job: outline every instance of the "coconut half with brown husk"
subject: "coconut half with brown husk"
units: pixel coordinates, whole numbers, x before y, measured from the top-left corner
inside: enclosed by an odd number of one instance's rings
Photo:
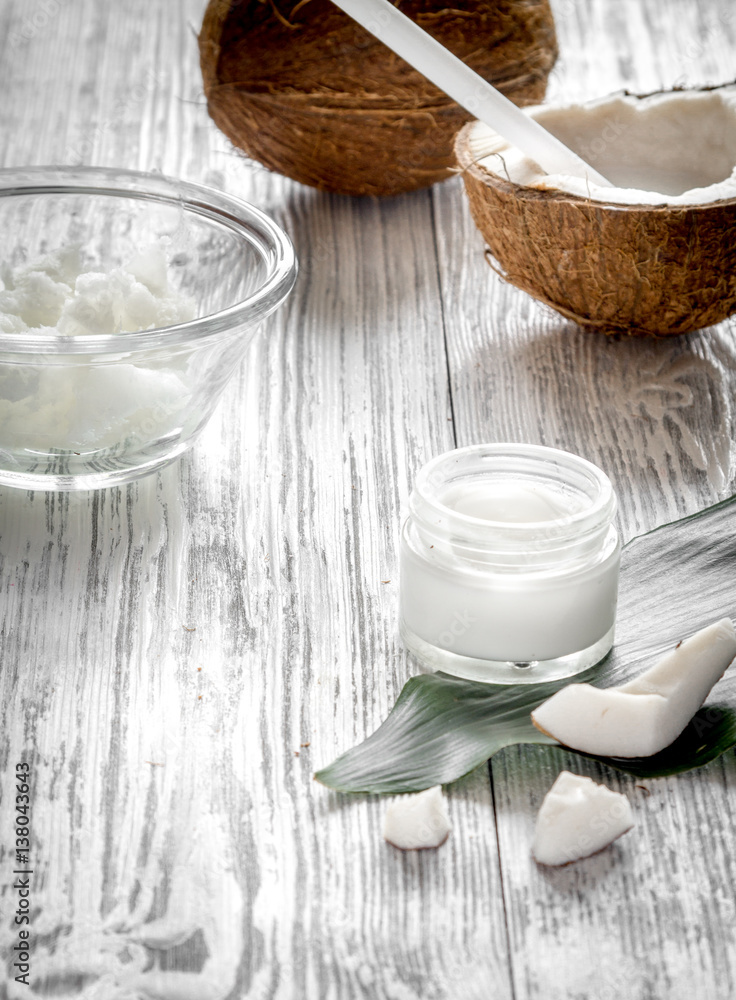
[[[638,97],[623,93],[581,105],[532,107],[527,112],[580,155],[616,187],[605,188],[578,178],[548,174],[480,122],[469,123],[457,136],[456,153],[474,218],[505,278],[584,327],[608,333],[661,336],[687,333],[720,322],[736,310],[736,86],[696,91],[675,91]]]
[[[355,195],[390,195],[423,187],[447,177],[454,165],[453,140],[459,128],[473,117],[328,0],[212,0],[207,7],[199,39],[204,88],[211,117],[236,146],[272,170],[324,190]],[[557,56],[554,23],[548,0],[466,0],[448,5],[440,0],[394,0],[397,7],[517,104],[535,104],[544,97],[547,78]]]

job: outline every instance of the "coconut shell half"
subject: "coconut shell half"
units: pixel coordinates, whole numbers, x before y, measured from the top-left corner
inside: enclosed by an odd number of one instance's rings
[[[199,37],[201,67],[209,112],[220,129],[251,158],[286,176],[324,190],[355,195],[391,195],[427,186],[448,176],[454,164],[453,141],[458,130],[471,116],[328,0],[210,0]],[[395,0],[398,7],[518,105],[539,103],[558,52],[549,0],[459,0],[451,5],[435,0]]]
[[[472,216],[504,278],[587,329],[636,336],[666,336],[684,334],[717,323],[736,312],[736,197],[698,204],[614,204],[584,196],[561,190],[517,183],[502,174],[504,157],[498,157],[499,173],[479,162],[473,139],[474,124],[464,127],[456,139],[456,155],[463,177]]]

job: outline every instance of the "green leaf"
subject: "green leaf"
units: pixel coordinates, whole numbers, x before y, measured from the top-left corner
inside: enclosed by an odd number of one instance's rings
[[[380,728],[361,745],[345,754],[327,768],[317,773],[316,778],[328,786],[343,791],[397,792],[420,789],[451,781],[476,767],[504,746],[522,742],[555,743],[530,724],[529,711],[544,699],[539,686],[524,685],[506,686],[467,681],[437,673],[412,677],[405,685],[392,711]],[[559,685],[542,685],[550,695]]]
[[[370,737],[314,776],[325,785],[344,792],[394,793],[415,791],[456,780],[506,746],[520,743],[555,744],[531,725],[530,711],[569,681],[534,685],[494,685],[463,680],[440,673],[410,677],[386,721]],[[620,684],[642,671],[684,637],[722,617],[736,617],[736,495],[716,505],[631,540],[623,550],[615,648],[601,664],[574,679],[606,687]],[[731,667],[682,735],[659,755],[638,759],[598,759],[638,777],[654,777],[677,773],[706,764],[736,744],[736,667]]]

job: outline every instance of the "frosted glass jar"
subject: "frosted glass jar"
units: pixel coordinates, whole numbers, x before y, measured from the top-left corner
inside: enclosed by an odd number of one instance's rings
[[[400,596],[402,637],[410,650],[429,667],[467,678],[498,683],[539,682],[574,675],[600,661],[612,647],[620,557],[620,540],[613,522],[617,502],[609,479],[596,465],[570,453],[541,446],[517,444],[489,444],[463,448],[438,456],[420,470],[410,500],[410,514],[402,531]]]

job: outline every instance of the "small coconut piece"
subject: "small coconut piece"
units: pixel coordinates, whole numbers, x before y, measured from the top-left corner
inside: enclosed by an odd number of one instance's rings
[[[736,655],[736,633],[732,620],[725,618],[701,630],[679,644],[650,669],[626,684],[602,690],[587,684],[570,684],[563,688],[532,712],[532,721],[536,727],[565,746],[590,754],[624,758],[652,756],[670,745],[682,732]]]
[[[617,793],[585,777],[562,771],[544,799],[537,817],[532,852],[534,857],[539,863],[552,866],[564,865],[591,855],[603,849],[634,826],[634,819],[629,801],[623,794]]]
[[[456,154],[463,176],[472,215],[506,280],[588,329],[609,333],[661,336],[683,334],[721,321],[736,311],[736,91],[734,86],[698,91],[677,91],[644,96],[621,94],[583,104],[525,109],[616,186],[601,188],[580,178],[544,174],[539,167],[479,121],[463,127],[456,140]]]
[[[251,158],[280,173],[324,190],[356,195],[389,195],[424,187],[449,176],[454,166],[453,141],[457,130],[472,117],[329,0],[209,0],[199,38],[200,60],[209,113],[222,131]],[[465,0],[458,6],[442,0],[395,0],[397,7],[518,105],[541,102],[558,50],[549,0]]]
[[[444,843],[451,830],[446,801],[443,796],[441,786],[438,785],[419,793],[401,796],[393,800],[388,807],[384,818],[383,833],[384,839],[401,850],[412,850],[437,847]]]

